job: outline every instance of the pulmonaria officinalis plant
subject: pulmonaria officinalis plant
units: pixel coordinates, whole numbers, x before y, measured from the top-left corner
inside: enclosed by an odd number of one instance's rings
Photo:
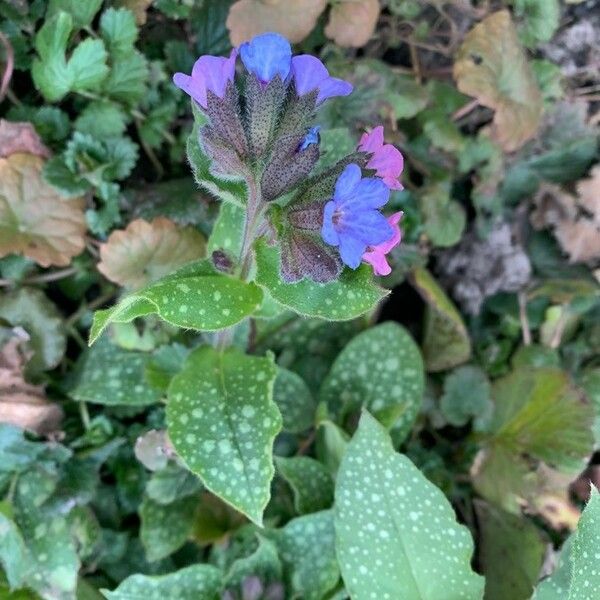
[[[350,83],[331,76],[319,58],[308,55],[292,56],[291,45],[280,35],[267,32],[233,50],[228,57],[201,56],[189,74],[176,73],[173,83],[191,97],[195,126],[188,143],[188,157],[198,184],[224,202],[208,246],[211,257],[187,264],[179,270],[123,298],[114,308],[96,312],[91,334],[92,343],[110,323],[124,323],[152,313],[175,326],[215,333],[212,343],[193,350],[168,388],[167,419],[169,437],[182,462],[200,477],[205,487],[260,525],[270,494],[270,484],[274,472],[272,455],[274,438],[281,429],[281,416],[272,396],[277,370],[272,358],[247,355],[233,348],[234,326],[258,312],[289,309],[299,314],[331,320],[349,320],[373,308],[387,293],[374,283],[373,276],[391,272],[385,256],[400,242],[400,212],[387,217],[382,212],[393,190],[401,189],[402,155],[393,145],[385,144],[382,126],[364,134],[354,152],[332,164],[321,156],[318,111],[323,102],[352,93]]]

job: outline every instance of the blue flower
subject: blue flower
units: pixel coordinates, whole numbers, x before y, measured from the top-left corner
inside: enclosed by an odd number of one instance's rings
[[[324,64],[317,58],[307,54],[296,56],[292,59],[292,73],[294,78],[297,94],[303,96],[313,91],[317,90],[317,104],[321,103],[330,97],[350,95],[354,87],[349,83],[343,80],[336,78],[330,76],[328,71]]]
[[[354,270],[360,265],[362,257],[368,247],[384,243],[394,237],[394,229],[379,210],[389,200],[390,190],[380,178],[362,178],[361,168],[355,164],[350,164],[344,170],[336,182],[333,199],[325,205],[321,235],[326,243],[338,247],[342,261]]]
[[[289,74],[291,66],[292,52],[290,44],[283,36],[275,33],[266,33],[255,37],[250,41],[245,43],[240,46],[239,51],[243,64],[249,72],[254,74],[262,83],[268,83],[278,74],[283,81],[287,78]]]
[[[319,144],[320,140],[319,132],[322,127],[318,126],[311,127],[298,147],[298,151],[304,151],[310,146],[315,144]]]

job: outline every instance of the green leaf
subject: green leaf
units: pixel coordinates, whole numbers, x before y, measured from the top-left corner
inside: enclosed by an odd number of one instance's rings
[[[281,412],[283,423],[283,429],[292,433],[300,433],[310,428],[314,423],[316,408],[316,403],[309,388],[301,377],[295,373],[279,366],[273,392],[274,400]]]
[[[88,134],[95,138],[104,139],[112,137],[120,137],[124,133],[126,128],[127,116],[121,107],[111,102],[100,100],[91,102],[80,114],[75,123],[75,128],[83,134]]]
[[[418,348],[408,332],[397,323],[387,322],[360,333],[345,347],[336,359],[321,389],[320,400],[328,404],[329,408],[339,422],[343,422],[348,415],[362,408],[369,409],[387,428],[393,428],[396,443],[400,443],[411,430],[421,405],[424,387],[423,362]]]
[[[170,439],[178,453],[190,470],[197,474],[208,489],[258,524],[262,526],[262,513],[270,497],[270,483],[273,476],[272,452],[273,440],[281,428],[281,417],[271,396],[276,369],[272,359],[245,355],[234,349],[223,352],[207,347],[200,347],[189,356],[179,374],[174,377],[168,391],[167,420]]]
[[[262,292],[256,285],[246,283],[215,271],[209,261],[201,261],[184,267],[178,271],[132,294],[127,295],[113,308],[96,312],[90,334],[90,343],[94,342],[111,322],[129,322],[136,318],[152,314],[156,314],[165,321],[175,326],[199,330],[212,331],[226,328],[237,323],[254,312],[260,306],[262,299]]]
[[[590,499],[582,514],[575,533],[567,542],[563,548],[559,567],[551,577],[540,584],[536,590],[532,600],[594,600],[600,587],[600,572],[598,568],[600,541],[600,493],[592,484]]]
[[[139,509],[139,515],[141,520],[140,539],[145,550],[148,561],[153,562],[165,558],[183,546],[193,531],[196,510],[198,506],[198,496],[187,496],[168,504],[160,504],[145,497]]]
[[[147,497],[156,503],[163,505],[169,505],[176,501],[187,496],[193,495],[200,491],[202,487],[197,477],[185,469],[173,463],[169,463],[166,467],[154,472],[147,484],[146,491]]]
[[[10,517],[12,511],[10,505],[5,502],[0,502],[0,563],[8,581],[10,589],[22,587],[26,582],[26,578],[31,567],[30,560],[27,548],[19,530],[17,526]]]
[[[282,567],[276,545],[270,540],[257,534],[258,540],[258,545],[256,549],[252,554],[238,559],[233,562],[227,572],[225,579],[225,588],[240,586],[245,578],[253,575],[260,577],[262,582],[277,580],[281,579]]]
[[[164,600],[172,597],[175,592],[178,600],[219,600],[221,591],[221,571],[216,567],[206,564],[197,564],[166,575],[159,576],[135,575],[130,576],[113,591],[101,590],[108,600]]]
[[[118,57],[112,61],[110,72],[103,85],[103,92],[115,100],[134,105],[140,101],[148,91],[146,85],[149,75],[148,65],[145,57],[137,51],[133,50],[126,55]]]
[[[279,473],[291,487],[294,495],[294,506],[297,513],[301,515],[326,509],[331,507],[333,500],[334,488],[333,481],[329,472],[323,465],[313,458],[301,456],[287,458],[277,457],[275,462]]]
[[[131,11],[125,8],[116,9],[112,7],[103,12],[100,22],[100,32],[108,50],[112,56],[123,56],[131,52],[133,48],[138,35],[138,29],[135,22],[135,16]]]
[[[258,271],[256,277],[256,282],[267,289],[276,301],[302,315],[337,321],[350,320],[374,308],[389,292],[374,284],[370,267],[363,265],[354,271],[346,269],[337,281],[326,284],[319,284],[307,279],[291,285],[280,280],[280,256],[277,248],[268,246],[264,240],[259,240],[256,246],[256,256]]]
[[[194,115],[194,127],[188,139],[187,146],[187,157],[192,169],[197,184],[213,194],[222,201],[231,203],[241,207],[245,206],[248,194],[246,183],[240,180],[223,179],[210,172],[211,163],[210,159],[205,155],[200,146],[199,139],[200,130],[207,122],[207,117],[193,104],[192,106]]]
[[[162,397],[161,391],[151,386],[145,379],[145,370],[150,358],[148,354],[124,350],[114,345],[107,339],[103,339],[99,343],[82,354],[78,367],[78,375],[76,384],[69,394],[73,399],[109,406],[145,406],[157,403]]]
[[[479,544],[479,561],[486,579],[485,594],[486,600],[529,600],[539,576],[546,549],[546,543],[539,529],[531,522],[523,517],[513,515],[481,501],[476,501],[475,506],[480,535]]]
[[[519,28],[519,34],[520,38],[525,45],[529,47],[534,47],[541,42],[548,42],[557,30],[559,23],[561,10],[558,0],[514,0],[514,10],[517,18],[523,19]]]
[[[524,475],[531,469],[532,460],[542,461],[563,472],[576,474],[583,468],[586,458],[591,454],[593,446],[592,426],[594,417],[594,408],[585,402],[580,390],[574,386],[567,374],[557,369],[524,367],[497,381],[493,388],[494,412],[488,427],[490,440],[483,450],[474,475],[475,488],[486,498],[512,512],[520,511],[520,499],[527,496],[533,483]]]
[[[427,304],[425,320],[425,328],[422,345],[422,349],[427,370],[433,372],[442,371],[461,364],[467,361],[471,354],[471,344],[469,336],[461,316],[456,308],[428,271],[423,268],[417,268],[413,273],[413,283]]]
[[[102,5],[102,0],[87,0],[83,2],[80,0],[50,0],[46,16],[47,19],[62,11],[69,14],[72,17],[74,25],[79,28],[83,28],[89,26]]]
[[[77,46],[73,52],[68,62],[67,67],[71,77],[70,90],[77,91],[96,90],[107,75],[108,69],[106,65],[106,52],[102,40],[92,39],[86,39]]]
[[[321,171],[333,165],[348,155],[354,152],[356,147],[356,143],[348,128],[344,127],[328,129],[320,133],[320,159],[314,171]]]
[[[228,13],[233,0],[223,0],[219,2],[209,2],[199,5],[196,3],[191,3],[192,9],[189,19],[196,34],[195,39],[195,48],[197,57],[205,54],[218,55],[223,55],[229,52],[231,48],[231,43],[229,37],[229,33],[225,25]]]
[[[491,391],[490,383],[485,374],[479,367],[467,365],[459,368],[449,374],[444,381],[444,392],[440,401],[440,409],[449,423],[457,427],[464,426],[472,417],[477,423],[490,417],[493,407],[490,397]]]
[[[0,300],[0,320],[3,320],[13,326],[21,326],[31,338],[26,345],[32,354],[27,366],[27,372],[36,373],[56,367],[61,361],[66,349],[66,339],[61,316],[54,304],[40,290],[31,288],[22,288],[12,292],[4,292]]]
[[[215,222],[208,241],[207,253],[210,257],[214,251],[219,250],[225,251],[228,256],[234,260],[238,258],[242,249],[243,231],[245,223],[245,211],[240,207],[230,203],[222,203],[220,206],[219,214]]]
[[[333,512],[329,510],[310,514],[292,519],[282,529],[274,531],[274,539],[279,549],[289,587],[294,592],[294,596],[306,600],[322,600],[336,585],[339,580],[339,569],[335,554]]]
[[[407,457],[394,452],[388,432],[368,413],[364,411],[358,428],[348,447],[337,476],[335,506],[336,550],[346,588],[353,600],[390,597],[399,598],[398,591],[402,590],[401,597],[406,600],[446,600],[459,597],[473,599],[482,597],[484,580],[472,571],[470,564],[473,544],[469,531],[457,523],[453,509],[443,493],[425,478]]]
[[[436,247],[451,247],[460,241],[466,222],[466,215],[462,205],[450,199],[450,180],[446,180],[430,185],[421,196],[421,209],[423,213],[425,232]]]

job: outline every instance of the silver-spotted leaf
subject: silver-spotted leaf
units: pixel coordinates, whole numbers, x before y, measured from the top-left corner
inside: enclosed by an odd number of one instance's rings
[[[132,575],[123,581],[114,591],[102,590],[102,592],[108,600],[164,600],[172,598],[179,600],[219,600],[221,591],[221,581],[222,575],[220,570],[212,565],[204,564],[197,564],[166,575],[158,576],[150,576],[138,574]]]
[[[314,423],[316,408],[316,403],[308,386],[298,374],[279,366],[273,392],[275,401],[281,413],[283,422],[283,429],[293,433],[299,433],[310,428]]]
[[[473,542],[469,531],[457,522],[453,509],[443,493],[425,478],[407,457],[395,452],[387,432],[369,413],[364,412],[356,432],[348,447],[337,476],[335,504],[335,522],[337,554],[346,588],[353,600],[377,598],[401,598],[405,600],[473,600],[483,598],[484,579],[471,570],[470,562],[473,551]]]
[[[328,406],[337,419],[341,421],[351,412],[366,408],[388,427],[394,427],[394,439],[398,444],[410,431],[421,405],[424,387],[424,370],[420,351],[408,332],[396,322],[386,322],[359,334],[345,347],[336,359],[327,378],[322,385],[320,397]]]
[[[346,269],[337,281],[325,284],[319,284],[307,279],[289,284],[280,280],[280,257],[276,247],[269,247],[262,239],[256,246],[258,270],[256,280],[258,284],[266,288],[276,301],[301,315],[336,321],[350,320],[372,309],[386,296],[388,292],[374,284],[370,267],[363,265],[355,271]]]
[[[209,261],[205,260],[183,267],[178,271],[134,293],[127,295],[113,308],[97,311],[94,316],[94,320],[90,333],[90,343],[94,342],[111,322],[122,323],[131,321],[136,318],[156,313],[164,321],[179,327],[199,330],[212,331],[226,328],[237,323],[257,309],[262,301],[262,293],[259,287],[254,285],[215,271]]]
[[[290,486],[294,495],[294,506],[298,514],[307,514],[330,508],[333,502],[334,486],[332,478],[327,468],[315,459],[304,456],[286,457],[277,457],[276,462],[277,470]]]
[[[270,483],[274,473],[272,458],[273,440],[281,428],[281,417],[272,397],[273,384],[277,371],[272,359],[245,355],[234,349],[221,352],[209,347],[201,347],[188,356],[181,372],[173,378],[168,391],[167,419],[169,436],[180,457],[191,470],[198,475],[208,489],[261,526],[262,513],[270,497]]]

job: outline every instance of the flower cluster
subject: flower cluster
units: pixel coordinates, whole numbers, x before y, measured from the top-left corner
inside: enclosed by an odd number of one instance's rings
[[[316,110],[324,101],[337,96],[346,96],[352,92],[352,84],[331,76],[323,63],[312,55],[293,56],[289,42],[279,34],[265,33],[243,44],[227,57],[203,56],[195,63],[191,75],[176,73],[173,82],[191,97],[208,119],[200,132],[200,145],[210,159],[215,174],[230,177],[241,177],[258,190],[261,204],[274,203],[271,224],[281,248],[281,276],[290,283],[308,277],[318,282],[326,282],[338,277],[345,265],[355,270],[362,262],[371,264],[376,275],[388,275],[391,269],[385,256],[401,241],[399,224],[403,213],[396,213],[387,218],[380,212],[390,197],[390,190],[402,190],[399,178],[403,169],[403,157],[396,147],[384,142],[384,132],[381,126],[363,135],[355,152],[318,174],[310,176],[320,157],[320,126],[314,123]]]

